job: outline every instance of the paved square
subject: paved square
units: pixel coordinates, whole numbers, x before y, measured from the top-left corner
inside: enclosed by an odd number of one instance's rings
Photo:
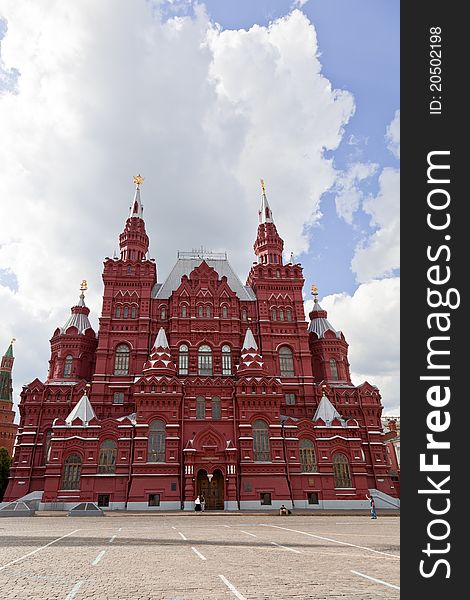
[[[33,600],[234,600],[345,599],[368,600],[399,598],[399,517],[383,517],[375,521],[365,516],[297,516],[175,513],[135,515],[109,514],[104,518],[76,518],[60,516],[48,516],[28,518],[7,518],[0,520],[0,587],[2,599]]]

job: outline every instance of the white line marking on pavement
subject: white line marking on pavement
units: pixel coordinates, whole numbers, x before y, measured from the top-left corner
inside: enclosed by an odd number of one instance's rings
[[[92,563],[93,566],[96,566],[100,561],[103,557],[106,551],[107,550],[102,550],[97,556],[93,562]]]
[[[225,525],[224,523],[223,527],[229,528],[232,526],[228,525]]]
[[[122,527],[121,526],[118,530],[119,532],[122,531]]]
[[[275,542],[271,542],[271,544],[289,551],[297,553],[301,553],[300,551],[277,543]]]
[[[395,589],[400,590],[400,587],[383,581],[369,576],[353,570],[350,571],[355,574],[363,577],[370,580]]]
[[[109,543],[112,543],[116,537],[116,535],[114,535],[110,538]]]
[[[223,575],[219,574],[219,576],[225,584],[239,600],[246,600],[246,598],[239,592],[238,591]]]
[[[187,540],[187,539],[184,535],[183,533],[179,532],[178,532],[180,536],[181,536],[183,540]]]
[[[177,528],[174,526],[172,526],[172,529],[176,530]]]
[[[84,582],[83,580],[79,580],[65,598],[65,600],[73,600],[73,599],[80,588],[83,584]]]
[[[0,571],[34,554],[45,548],[46,548],[59,541],[81,530],[77,529],[56,539],[43,546],[40,547],[4,565],[0,567]]]
[[[265,525],[267,526],[288,531],[293,532],[320,539],[343,545],[349,546],[365,550],[382,555],[388,556],[397,559],[401,558],[399,556],[375,550],[370,548],[349,543],[341,541],[335,540],[331,538],[324,537],[301,531],[273,525]]]
[[[201,559],[202,560],[207,560],[206,557],[203,556],[195,547],[191,547],[191,548]]]
[[[246,531],[242,530],[240,530],[241,532],[253,537],[257,537],[256,535]]]

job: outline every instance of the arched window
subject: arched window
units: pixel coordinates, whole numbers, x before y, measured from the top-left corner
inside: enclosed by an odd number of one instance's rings
[[[222,308],[222,318],[226,319],[227,317],[228,319],[228,309],[226,305],[223,305]]]
[[[72,454],[67,457],[64,464],[62,476],[61,489],[64,490],[80,490],[81,457],[76,454]]]
[[[288,346],[284,346],[279,349],[280,367],[280,372],[282,377],[294,377],[294,368],[292,351]]]
[[[206,419],[205,418],[205,398],[201,396],[200,396],[196,398],[196,418],[200,420]]]
[[[212,352],[211,348],[207,345],[201,345],[198,351],[198,375],[207,375],[212,376]]]
[[[45,435],[44,440],[43,464],[47,464],[49,460],[49,457],[50,443],[52,435],[52,431],[48,430]]]
[[[160,316],[162,320],[166,319],[166,309],[163,305],[160,310]]]
[[[203,307],[204,306],[200,305],[198,307],[198,317],[203,317]]]
[[[165,424],[159,420],[155,420],[149,425],[148,448],[148,462],[165,462]]]
[[[267,423],[261,420],[256,420],[253,425],[253,438],[254,460],[258,462],[265,462],[270,461],[269,440],[269,429]]]
[[[231,361],[231,350],[230,346],[226,345],[222,346],[222,375],[223,375],[227,376],[232,374]]]
[[[285,310],[281,309],[279,311],[279,320],[283,321],[284,319],[284,311]]]
[[[276,321],[277,319],[277,312],[275,308],[274,307],[271,311],[271,319],[272,321]]]
[[[280,271],[278,268],[276,271],[276,278],[280,278],[281,274],[280,275]],[[275,260],[276,258],[275,262],[277,262],[277,256],[275,256]]]
[[[247,309],[245,308],[243,308],[242,313],[242,319],[243,321],[247,321]]]
[[[117,446],[115,441],[109,439],[102,442],[100,447],[98,467],[98,473],[115,473],[116,464],[116,460]]]
[[[127,375],[129,371],[129,357],[130,353],[129,348],[126,344],[120,344],[116,349],[115,358],[114,375]]]
[[[65,359],[64,364],[63,376],[67,378],[71,377],[72,367],[73,358],[72,355],[67,355]]]
[[[132,306],[131,311],[131,318],[136,318],[137,314],[137,310],[135,306]]]
[[[287,321],[292,321],[292,313],[291,309],[287,309],[286,312]]]
[[[344,454],[340,453],[336,453],[333,458],[333,471],[335,487],[338,488],[351,488],[352,484],[349,465],[347,458]]]
[[[313,442],[307,439],[302,439],[299,444],[300,452],[300,458],[301,468],[302,472],[317,472],[316,457]]]
[[[330,358],[330,366],[331,378],[334,380],[338,380],[338,373],[336,360],[332,358],[331,360]]]
[[[211,315],[211,308],[210,306],[206,306],[206,317],[210,317]]]
[[[182,344],[179,349],[179,375],[187,375],[189,367],[189,350],[187,345]]]
[[[123,316],[124,318],[128,318],[129,311],[128,306],[124,306],[123,312]]]
[[[220,398],[216,396],[212,398],[211,406],[212,418],[213,419],[218,421],[221,417],[221,405]]]
[[[118,306],[117,305],[116,310],[115,316],[119,318],[121,315],[121,308],[122,307]]]
[[[184,303],[181,307],[181,316],[184,318],[188,317],[187,316],[187,305],[185,304]]]

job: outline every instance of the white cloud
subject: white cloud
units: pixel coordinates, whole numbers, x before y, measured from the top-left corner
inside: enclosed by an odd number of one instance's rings
[[[400,176],[398,170],[386,167],[381,173],[379,179],[379,192],[377,196],[369,196],[363,203],[363,210],[371,216],[371,226],[378,228],[375,232],[357,246],[351,264],[352,269],[356,274],[357,280],[362,283],[375,278],[392,275],[394,270],[399,269],[400,253],[400,233],[399,220],[400,216],[399,205]]]
[[[400,110],[396,110],[394,118],[387,128],[386,134],[386,138],[389,143],[388,146],[389,150],[393,153],[396,158],[400,159]]]
[[[327,296],[321,300],[321,307],[328,311],[328,319],[334,328],[342,331],[349,345],[349,357],[352,381],[356,386],[365,381],[380,388],[385,414],[397,414],[399,405],[399,337],[400,333],[399,320],[400,280],[396,277],[384,279],[361,284],[352,296],[344,293]],[[312,306],[311,300],[305,303],[307,315]]]
[[[322,74],[315,29],[298,9],[267,27],[254,26],[248,31],[222,31],[210,22],[202,7],[198,7],[194,18],[175,17],[163,22],[145,1],[110,0],[55,3],[52,11],[48,0],[26,3],[7,0],[2,3],[9,30],[2,42],[2,58],[9,74],[18,69],[17,94],[5,93],[0,97],[0,197],[6,199],[0,223],[0,270],[10,269],[9,281],[16,277],[17,291],[1,287],[0,309],[8,318],[5,343],[16,336],[15,393],[22,382],[46,375],[49,339],[55,327],[66,320],[83,278],[90,280],[87,300],[95,325],[102,304],[101,259],[114,253],[133,193],[131,176],[139,172],[146,178],[142,191],[147,228],[151,241],[151,255],[157,259],[160,282],[169,271],[177,251],[202,245],[227,252],[242,278],[253,260],[252,245],[256,234],[260,176],[264,177],[278,229],[286,242],[286,250],[298,253],[309,246],[303,228],[318,219],[320,195],[334,184],[335,174],[331,159],[324,159],[324,151],[337,148],[355,105],[350,93],[334,89]]]
[[[335,199],[337,214],[349,224],[352,224],[354,214],[359,208],[363,197],[363,193],[358,184],[369,178],[377,171],[378,165],[373,163],[354,163],[345,171],[339,173],[337,179],[335,186],[337,193]]]

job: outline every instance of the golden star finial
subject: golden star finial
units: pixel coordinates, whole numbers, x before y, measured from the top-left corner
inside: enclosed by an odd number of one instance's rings
[[[136,176],[133,176],[133,181],[137,188],[138,189],[139,189],[144,180],[144,179],[140,174]]]
[[[80,291],[84,292],[85,291],[87,290],[88,285],[86,280],[82,280],[80,287]]]
[[[263,179],[261,178],[260,180],[262,189],[262,193],[265,194],[265,184]]]
[[[314,296],[315,300],[318,295],[318,289],[316,285],[314,283],[311,287],[311,295]]]

